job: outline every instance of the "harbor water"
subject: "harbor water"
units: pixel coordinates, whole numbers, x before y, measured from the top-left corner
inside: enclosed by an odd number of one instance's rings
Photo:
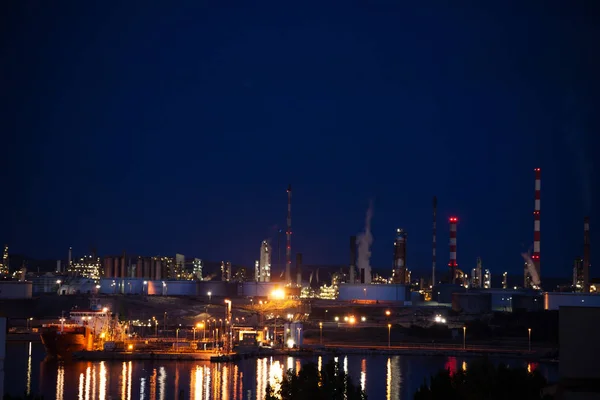
[[[202,399],[231,400],[264,399],[267,382],[276,387],[283,373],[288,369],[299,370],[305,362],[314,361],[320,368],[328,361],[328,357],[299,358],[284,356],[244,360],[228,363],[212,363],[205,361],[125,361],[76,361],[68,363],[45,361],[44,347],[39,343],[21,342],[7,344],[5,372],[5,393],[12,395],[42,394],[45,400],[82,399],[88,400],[125,399],[148,399],[153,400],[176,399]],[[415,392],[423,382],[442,368],[451,370],[468,369],[473,359],[456,357],[427,357],[372,355],[341,355],[336,358],[353,380],[365,390],[370,399],[412,399]],[[558,379],[558,365],[531,363],[521,360],[502,359],[497,361],[513,366],[539,370],[550,382]]]

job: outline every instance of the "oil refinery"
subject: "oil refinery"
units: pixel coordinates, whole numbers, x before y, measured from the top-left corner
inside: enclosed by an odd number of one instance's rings
[[[506,271],[502,276],[502,288],[492,288],[492,274],[479,256],[472,269],[459,269],[459,216],[449,216],[447,228],[449,233],[447,271],[438,268],[437,219],[438,198],[434,196],[432,202],[432,243],[431,276],[414,279],[407,256],[409,242],[407,229],[397,227],[391,251],[392,259],[389,277],[373,273],[371,262],[373,204],[369,204],[365,217],[363,232],[350,236],[347,267],[332,271],[304,266],[302,253],[292,254],[292,186],[288,185],[285,239],[285,264],[273,259],[273,255],[281,254],[278,240],[276,252],[268,239],[262,240],[257,248],[257,259],[252,267],[234,266],[230,261],[221,261],[219,273],[207,274],[204,262],[197,258],[187,258],[181,254],[170,256],[128,256],[124,251],[121,255],[98,257],[94,249],[90,254],[73,258],[73,249],[69,248],[66,266],[58,260],[55,273],[42,275],[29,274],[27,280],[32,281],[34,295],[40,291],[60,294],[93,293],[109,295],[184,296],[210,296],[266,297],[276,288],[285,288],[286,296],[292,298],[330,300],[355,303],[393,303],[405,306],[447,306],[470,314],[478,310],[553,309],[562,304],[590,305],[599,304],[595,282],[590,281],[590,218],[584,217],[583,256],[575,259],[572,271],[572,287],[567,291],[543,293],[542,289],[540,212],[541,208],[541,168],[534,168],[533,253],[523,253],[523,287],[508,287]],[[8,246],[5,245],[0,272],[6,276],[9,270]],[[26,270],[20,270],[14,277],[27,274]],[[419,239],[411,236],[411,242]],[[295,257],[295,268],[291,265]],[[4,285],[13,281],[5,280]]]

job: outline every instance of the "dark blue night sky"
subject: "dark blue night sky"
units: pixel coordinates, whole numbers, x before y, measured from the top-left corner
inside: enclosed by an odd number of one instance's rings
[[[78,256],[96,247],[100,254],[172,255],[176,253],[249,265],[259,256],[260,242],[285,227],[288,183],[293,185],[293,252],[302,252],[306,264],[347,264],[349,236],[362,231],[369,199],[374,201],[372,265],[391,269],[395,227],[408,230],[408,268],[429,269],[431,264],[431,196],[438,195],[438,265],[448,264],[448,216],[458,215],[458,266],[470,272],[478,255],[492,272],[522,273],[521,256],[533,243],[534,167],[542,168],[542,276],[571,276],[572,259],[582,253],[583,215],[592,216],[592,277],[600,274],[600,214],[591,206],[599,199],[597,167],[600,98],[599,13],[597,2],[565,1],[438,2],[325,2],[125,2],[118,7],[91,1],[52,2],[11,0],[2,4],[0,76],[2,136],[0,173],[2,180],[0,240],[9,244],[11,251],[39,258],[65,258],[70,245]]]

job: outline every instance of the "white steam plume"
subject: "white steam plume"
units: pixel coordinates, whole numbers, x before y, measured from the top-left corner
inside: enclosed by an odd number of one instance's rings
[[[365,283],[371,283],[371,273],[370,258],[371,254],[370,247],[373,242],[373,237],[371,233],[371,221],[373,213],[373,205],[371,201],[366,214],[365,227],[365,231],[357,236],[357,265],[359,272],[364,268]]]
[[[534,286],[538,288],[540,287],[540,279],[534,264],[529,254],[530,253],[523,253],[521,254],[525,261]]]

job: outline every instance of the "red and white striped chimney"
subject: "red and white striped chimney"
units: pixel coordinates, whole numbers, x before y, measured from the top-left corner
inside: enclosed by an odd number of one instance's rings
[[[457,261],[457,223],[458,219],[455,217],[449,217],[450,229],[450,238],[449,242],[450,250],[450,259],[449,264],[451,276],[450,282],[455,284],[456,276],[456,270],[458,266]]]
[[[534,214],[534,239],[532,259],[539,279],[541,282],[540,255],[540,209],[541,187],[541,168],[535,168],[535,191]]]

